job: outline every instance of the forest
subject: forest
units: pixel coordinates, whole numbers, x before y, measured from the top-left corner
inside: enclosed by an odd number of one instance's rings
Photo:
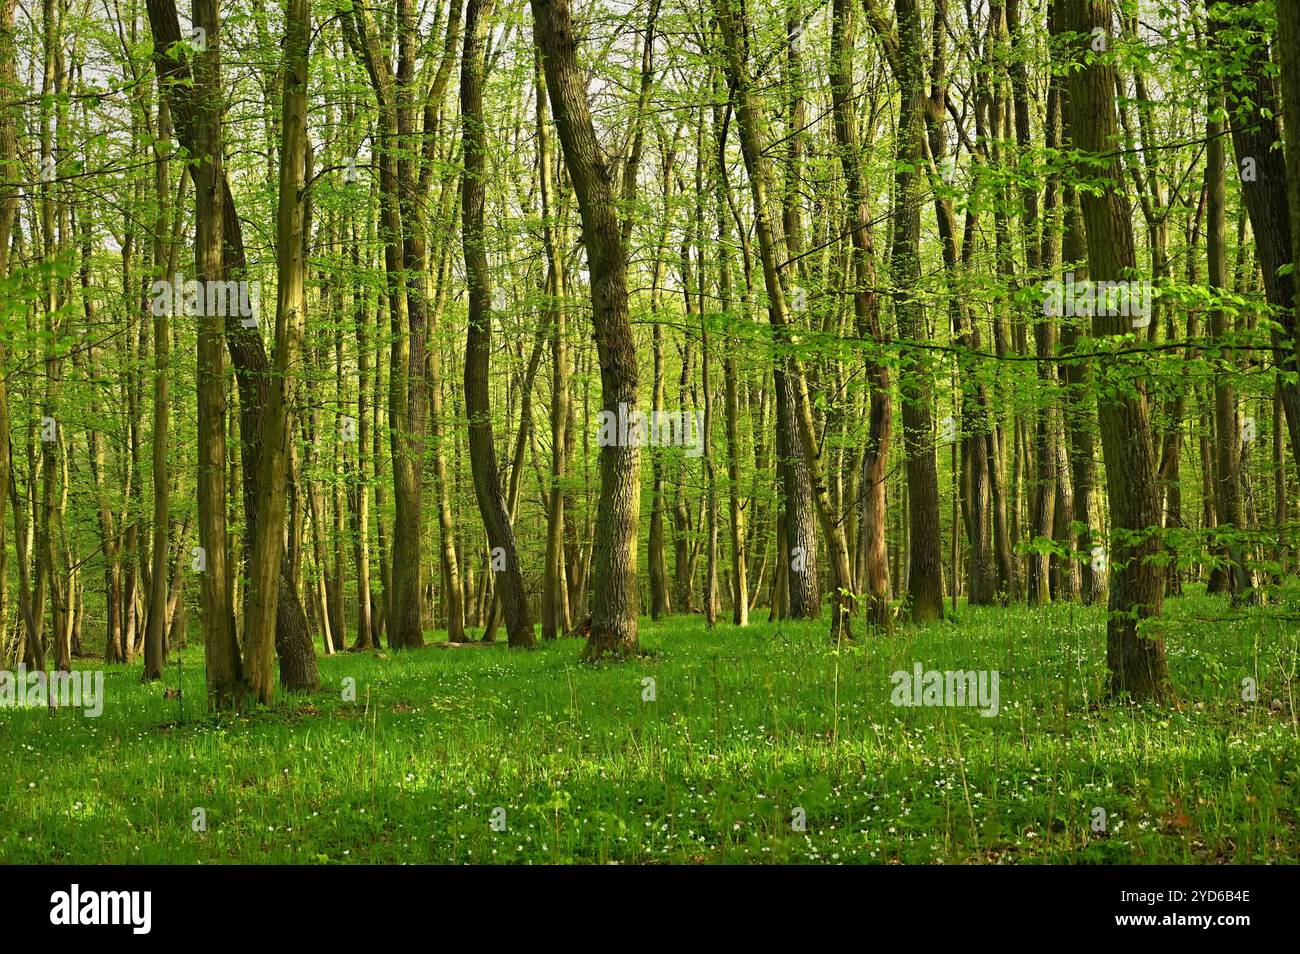
[[[1245,863],[1300,862],[1300,338],[1294,301],[1300,213],[1300,1],[1269,0],[196,0],[0,0],[0,822],[3,863]]]

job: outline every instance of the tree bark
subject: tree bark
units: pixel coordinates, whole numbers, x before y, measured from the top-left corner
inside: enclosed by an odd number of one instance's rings
[[[898,119],[894,228],[891,270],[899,337],[905,344],[899,364],[910,523],[910,547],[907,595],[909,616],[917,622],[943,619],[943,582],[938,491],[932,420],[932,374],[925,354],[907,345],[925,339],[925,322],[917,287],[920,277],[920,217],[921,181],[918,170],[924,168],[923,107],[920,19],[915,0],[896,0],[895,8],[898,26],[901,106]]]
[[[853,0],[834,0],[829,73],[835,141],[845,182],[847,212],[852,246],[852,282],[855,331],[869,350],[884,343],[879,317],[873,244],[869,224],[870,216],[860,165],[861,146],[854,103],[853,54],[856,36]],[[862,457],[859,495],[862,503],[859,534],[860,560],[865,569],[865,612],[868,631],[886,632],[890,629],[888,557],[885,540],[886,518],[886,476],[892,429],[892,394],[888,365],[869,353],[865,361],[870,393],[867,436]]]
[[[485,10],[481,0],[467,0],[460,89],[464,172],[461,185],[463,247],[469,299],[469,320],[464,371],[465,397],[471,467],[477,501],[491,550],[496,589],[504,611],[510,647],[528,648],[535,643],[517,547],[497,468],[488,375],[492,328],[491,282],[486,251],[484,225],[486,162],[486,137],[483,115],[483,33],[491,1]]]
[[[1248,213],[1267,302],[1276,309],[1275,320],[1280,328],[1272,332],[1275,364],[1281,373],[1281,397],[1294,460],[1300,461],[1300,383],[1295,379],[1300,362],[1300,328],[1295,315],[1295,274],[1282,269],[1296,261],[1295,247],[1300,246],[1300,231],[1293,228],[1298,216],[1288,197],[1295,194],[1300,173],[1295,123],[1300,117],[1299,90],[1290,87],[1289,95],[1280,95],[1279,80],[1274,76],[1267,35],[1259,31],[1251,32],[1240,75],[1224,83],[1242,201]],[[1277,6],[1278,35],[1274,44],[1282,66],[1281,83],[1284,91],[1292,80],[1287,73],[1299,69],[1295,44],[1300,41],[1300,32],[1295,33],[1297,12],[1293,0],[1279,0]],[[1208,22],[1215,38],[1224,26],[1224,20],[1214,15]],[[1252,0],[1230,0],[1240,12],[1252,7]],[[1275,148],[1285,132],[1286,151]]]
[[[1109,563],[1111,575],[1107,637],[1107,656],[1111,694],[1140,700],[1163,698],[1169,689],[1163,640],[1140,631],[1141,622],[1161,614],[1164,582],[1158,558],[1162,550],[1158,486],[1147,399],[1139,390],[1111,385],[1099,388],[1098,411],[1106,470],[1110,525]],[[1119,141],[1116,113],[1114,68],[1108,60],[1096,58],[1071,72],[1066,118],[1073,147],[1095,156],[1109,156],[1104,165],[1090,173],[1107,184],[1104,191],[1090,190],[1081,197],[1087,232],[1090,277],[1095,281],[1117,281],[1135,278],[1136,266],[1131,212],[1124,189],[1124,174],[1116,151]],[[1065,0],[1055,33],[1068,32],[1092,41],[1113,31],[1110,0]],[[1092,328],[1094,337],[1121,335],[1131,331],[1129,319],[1122,315],[1093,315]],[[1141,374],[1131,361],[1111,360],[1106,373]],[[1078,56],[1082,47],[1076,38],[1069,47]]]
[[[205,565],[202,571],[208,708],[223,709],[239,705],[245,692],[242,660],[236,637],[226,530],[226,433],[224,355],[220,332],[211,316],[198,318],[199,467],[197,484],[200,544]],[[193,23],[206,32],[206,48],[195,56],[192,121],[195,162],[192,168],[196,198],[196,233],[195,266],[198,282],[222,280],[223,270],[222,252],[225,196],[222,156],[222,91],[220,71],[219,0],[194,0]]]
[[[307,90],[311,21],[309,0],[289,0],[285,22],[279,189],[277,220],[277,295],[274,366],[258,467],[259,516],[249,562],[245,609],[245,660],[248,685],[262,703],[270,706],[274,693],[274,653],[278,591],[284,549],[287,479],[290,454],[289,398],[292,368],[299,364],[305,319],[305,181],[307,157]]]
[[[269,386],[269,364],[260,333],[243,325],[236,309],[226,318],[224,338],[234,370],[239,396],[240,465],[242,476],[241,494],[245,510],[245,542],[253,538],[257,521],[257,462],[260,458],[264,412]],[[197,118],[198,110],[196,81],[187,58],[168,53],[180,49],[182,38],[174,0],[146,0],[154,51],[154,63],[162,92],[166,96],[179,142],[191,155],[198,152]],[[285,603],[276,611],[285,628],[277,633],[277,648],[284,647],[281,656],[281,681],[290,690],[312,691],[320,684],[306,617],[294,586],[280,586],[277,599]],[[223,166],[218,169],[215,190],[219,192],[220,230],[220,280],[245,280],[248,272],[241,222]],[[127,599],[132,601],[134,585],[126,586]],[[197,194],[197,179],[192,176]]]
[[[625,250],[615,206],[611,165],[597,141],[586,93],[586,81],[577,61],[576,42],[568,0],[531,0],[536,38],[542,53],[552,111],[581,215],[583,237],[591,278],[593,321],[601,370],[602,410],[618,419],[620,408],[632,410],[636,406],[638,369],[628,310]],[[600,449],[601,482],[593,551],[594,593],[591,632],[583,657],[592,662],[608,655],[623,656],[638,652],[637,617],[639,598],[637,579],[637,533],[640,506],[639,449],[634,443],[609,442]]]

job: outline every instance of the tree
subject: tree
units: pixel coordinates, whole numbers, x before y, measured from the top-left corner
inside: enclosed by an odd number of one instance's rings
[[[576,51],[576,38],[568,0],[531,0],[536,38],[545,68],[547,91],[568,170],[581,213],[583,242],[591,276],[592,313],[601,371],[602,412],[618,420],[620,410],[636,407],[638,373],[635,348],[628,313],[626,254],[614,201],[612,165],[597,140]],[[610,441],[600,448],[601,481],[592,561],[594,577],[590,635],[583,657],[594,662],[608,655],[623,656],[638,652],[637,530],[639,521],[639,448],[635,442]]]
[[[851,238],[854,323],[856,332],[869,348],[884,343],[875,288],[877,280],[866,195],[860,167],[861,146],[853,98],[855,87],[852,55],[855,47],[855,10],[850,0],[834,0],[829,78],[834,114],[834,133],[845,184],[848,225]],[[869,422],[861,469],[862,506],[860,545],[863,555],[867,625],[880,630],[890,628],[888,565],[886,547],[886,480],[892,428],[892,393],[888,366],[877,357],[869,354],[866,360],[866,374],[870,387]]]
[[[258,481],[259,517],[251,552],[246,595],[245,669],[250,689],[263,704],[271,704],[274,690],[273,666],[278,592],[284,549],[287,474],[290,454],[289,394],[292,384],[291,371],[301,355],[304,322],[305,240],[304,232],[307,149],[307,91],[311,21],[309,0],[289,0],[285,25],[279,192],[277,219],[277,293],[273,382],[264,425]]]
[[[716,0],[715,9],[727,77],[736,112],[741,148],[749,178],[764,282],[768,300],[768,314],[777,347],[784,349],[790,345],[790,311],[777,253],[777,237],[769,204],[771,173],[763,153],[764,139],[762,120],[752,96],[752,83],[746,56],[750,26],[743,10],[738,10],[730,0]],[[834,598],[831,630],[833,638],[850,637],[849,622],[853,603],[852,580],[846,536],[838,514],[833,510],[806,385],[803,363],[796,354],[785,357],[785,373],[793,401],[794,431],[799,435],[803,461],[808,470],[817,512],[832,563],[832,577],[838,588]],[[796,560],[807,553],[793,555]]]
[[[224,342],[233,366],[238,390],[241,488],[247,542],[254,538],[258,514],[257,476],[270,367],[262,339],[254,327],[245,327],[238,309],[229,309],[224,322]],[[198,137],[201,127],[212,120],[200,111],[216,107],[200,103],[197,73],[201,53],[194,57],[194,73],[183,42],[174,0],[146,0],[153,39],[153,59],[162,95],[166,97],[179,145],[191,156],[208,155]],[[312,691],[320,682],[305,615],[292,580],[278,589],[276,643],[282,685],[294,691]],[[221,224],[216,235],[220,258],[216,281],[247,281],[249,271],[243,240],[242,225],[223,166],[217,162],[212,190],[220,195],[198,198],[199,176],[191,169],[197,205],[205,207],[205,215],[221,214]],[[225,459],[224,446],[220,457],[205,445],[203,461]],[[200,544],[205,537],[203,521],[200,517]],[[214,65],[219,79],[220,61]],[[204,486],[197,487],[202,499]],[[201,273],[195,278],[205,281]]]
[[[1168,677],[1163,640],[1141,631],[1142,621],[1161,615],[1164,579],[1156,559],[1161,551],[1159,499],[1147,398],[1119,375],[1141,375],[1132,361],[1116,361],[1099,388],[1098,415],[1103,447],[1110,517],[1107,655],[1111,693],[1140,700],[1163,698],[1168,688]],[[1057,33],[1083,61],[1070,72],[1066,122],[1073,145],[1086,155],[1110,157],[1098,163],[1102,189],[1089,189],[1080,198],[1086,230],[1090,278],[1096,281],[1130,280],[1137,270],[1131,211],[1123,186],[1124,175],[1115,150],[1118,142],[1114,65],[1104,56],[1090,55],[1112,32],[1110,0],[1066,0]],[[1092,320],[1093,336],[1121,335],[1131,330],[1127,316],[1098,313]]]
[[[198,496],[208,701],[210,708],[221,709],[238,705],[245,690],[243,665],[236,637],[226,527],[226,429],[223,343],[214,317],[200,316],[198,357],[199,443]],[[222,249],[225,199],[222,169],[222,92],[220,63],[219,0],[194,0],[193,19],[196,28],[205,31],[206,43],[194,58],[192,117],[196,160],[192,170],[196,200],[195,270],[198,283],[215,282],[223,279]]]
[[[1288,206],[1291,222],[1300,221],[1300,11],[1295,4],[1282,2],[1277,5],[1278,52],[1281,63],[1280,80],[1282,95],[1283,129],[1285,133]],[[1292,262],[1300,262],[1300,229],[1292,229]],[[1300,355],[1300,336],[1297,336],[1296,349]],[[1295,452],[1295,458],[1300,463],[1300,447]],[[1296,431],[1293,424],[1293,436]]]
[[[466,413],[469,419],[470,457],[476,496],[492,553],[491,563],[506,618],[509,643],[512,647],[531,647],[535,640],[525,592],[519,555],[496,464],[488,376],[492,329],[491,282],[484,242],[485,179],[487,172],[483,101],[483,73],[482,40],[491,3],[484,9],[480,0],[466,0],[464,46],[461,67],[461,106],[464,165],[461,190],[463,247],[469,295],[469,316],[464,373]]]
[[[910,571],[908,575],[908,610],[913,621],[923,622],[944,618],[938,490],[933,434],[931,374],[925,354],[915,347],[925,339],[925,325],[920,294],[920,170],[924,168],[923,103],[920,19],[914,0],[896,0],[900,105],[897,134],[891,279],[894,287],[894,304],[900,339],[904,343],[900,371],[903,435],[906,462],[910,537]]]

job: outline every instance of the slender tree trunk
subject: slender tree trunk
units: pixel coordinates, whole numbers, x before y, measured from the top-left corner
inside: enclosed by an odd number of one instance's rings
[[[852,56],[856,37],[853,0],[834,0],[829,77],[833,107],[835,140],[846,185],[846,200],[852,245],[852,281],[855,330],[868,349],[885,342],[879,320],[873,245],[869,225],[870,218],[860,166],[861,147],[853,98],[855,86]],[[869,630],[886,631],[890,628],[888,555],[885,540],[886,518],[886,478],[892,428],[892,397],[888,365],[870,354],[866,359],[866,376],[871,389],[868,413],[868,431],[861,464],[860,493],[862,504],[859,539],[864,573],[866,618]]]
[[[285,24],[279,192],[277,219],[277,296],[274,369],[264,426],[258,477],[259,515],[249,563],[245,616],[245,663],[249,687],[263,704],[271,704],[274,692],[274,655],[277,599],[284,548],[289,442],[293,433],[289,423],[290,374],[301,354],[305,313],[304,191],[307,159],[307,90],[311,21],[309,0],[289,0]]]
[[[738,123],[741,147],[749,178],[754,208],[754,224],[768,299],[768,314],[778,348],[785,349],[790,345],[790,310],[777,256],[778,243],[769,201],[771,173],[764,152],[762,117],[754,101],[747,57],[750,30],[747,15],[733,6],[734,0],[716,0],[716,12],[724,49],[725,64]],[[838,588],[833,600],[831,632],[833,638],[851,638],[850,619],[854,602],[846,532],[832,503],[802,363],[796,354],[786,355],[786,373],[793,400],[791,410],[811,483],[813,498],[831,563],[833,580]]]
[[[377,648],[371,609],[372,594],[370,556],[370,515],[366,460],[370,445],[370,418],[368,405],[370,385],[369,368],[370,356],[369,329],[370,321],[368,295],[353,284],[357,371],[356,433],[349,483],[349,509],[357,578],[357,636],[353,649],[369,650]],[[351,259],[354,275],[362,273],[358,237],[355,222],[352,226]]]
[[[5,571],[4,542],[5,508],[12,496],[14,507],[14,530],[21,576],[20,601],[24,619],[19,623],[26,635],[25,650],[18,656],[33,659],[41,670],[45,669],[43,653],[28,604],[26,576],[25,530],[20,517],[21,507],[17,498],[13,477],[10,414],[7,377],[9,371],[4,340],[0,340],[0,574]],[[10,243],[19,209],[22,175],[19,167],[17,133],[18,106],[0,102],[0,282],[8,278]],[[0,0],[0,89],[17,90],[15,29],[14,22],[15,0]]]
[[[565,504],[564,482],[566,477],[568,449],[567,425],[570,412],[569,379],[569,346],[567,340],[567,312],[564,265],[560,249],[561,222],[555,199],[555,189],[545,75],[539,49],[535,51],[536,119],[538,142],[539,180],[543,217],[543,236],[547,262],[547,282],[549,329],[552,368],[550,423],[552,447],[549,485],[547,489],[547,527],[545,567],[542,600],[542,638],[550,641],[571,628],[565,580],[564,540]],[[651,584],[654,589],[655,530],[651,524]],[[660,525],[660,546],[662,551],[662,529]],[[656,323],[654,332],[659,333],[660,326]]]
[[[1234,537],[1245,530],[1241,497],[1242,477],[1239,467],[1242,450],[1241,434],[1238,422],[1236,390],[1232,380],[1236,370],[1231,350],[1225,349],[1219,354],[1214,377],[1214,405],[1215,427],[1214,468],[1216,509],[1220,528],[1227,533],[1222,547],[1228,556],[1228,588],[1234,601],[1239,601],[1254,583],[1245,562],[1245,544]],[[1207,226],[1206,230],[1207,280],[1211,289],[1226,291],[1225,211],[1226,207],[1224,125],[1218,113],[1223,107],[1223,97],[1212,93],[1207,102],[1206,149]],[[1210,339],[1221,343],[1229,332],[1223,308],[1210,308]]]
[[[933,438],[931,373],[924,353],[905,345],[925,340],[923,307],[916,288],[920,277],[920,203],[922,182],[918,170],[924,167],[923,110],[920,19],[915,0],[896,0],[901,73],[897,78],[902,95],[898,126],[898,170],[895,177],[895,210],[891,272],[899,334],[905,344],[900,365],[903,429],[910,521],[910,553],[907,594],[911,619],[922,622],[944,618],[938,485]]]
[[[170,483],[168,461],[170,419],[169,395],[170,351],[170,332],[169,309],[154,307],[153,312],[154,361],[153,416],[153,539],[151,553],[151,580],[148,595],[149,612],[146,618],[144,680],[160,679],[165,665],[165,618],[167,571],[170,538]],[[158,278],[167,282],[172,250],[164,240],[167,204],[169,195],[169,156],[160,149],[155,160],[155,198],[158,204],[154,245],[154,271]],[[160,140],[171,138],[171,123],[166,98],[159,99],[158,124]]]
[[[1159,495],[1147,400],[1141,392],[1109,386],[1099,388],[1098,411],[1106,470],[1111,536],[1108,557],[1111,572],[1107,650],[1111,694],[1139,699],[1163,698],[1169,686],[1163,641],[1153,634],[1138,631],[1141,621],[1161,614],[1163,598],[1163,574],[1158,558],[1161,551]],[[1110,157],[1093,175],[1101,175],[1109,187],[1081,196],[1087,231],[1090,277],[1095,281],[1118,281],[1134,277],[1136,266],[1131,213],[1124,190],[1124,174],[1116,150],[1119,140],[1116,115],[1114,67],[1106,59],[1095,59],[1070,74],[1066,120],[1073,146],[1090,155]],[[1089,38],[1111,34],[1110,0],[1065,0],[1056,31]],[[1130,319],[1121,315],[1099,315],[1093,317],[1093,335],[1098,338],[1130,332]],[[1131,362],[1112,361],[1106,373],[1141,374]],[[1069,48],[1079,55],[1078,40]]]
[[[270,367],[259,331],[243,325],[239,309],[231,309],[225,321],[224,337],[238,384],[241,490],[245,511],[245,544],[254,537],[257,520],[257,480],[264,412],[268,397]],[[146,0],[153,41],[154,65],[169,106],[179,142],[190,154],[200,154],[198,135],[202,117],[196,76],[192,75],[190,62],[180,54],[184,49],[174,0]],[[287,689],[309,691],[317,687],[319,679],[306,618],[295,585],[279,586],[276,646],[281,658],[280,677]],[[241,222],[223,166],[218,165],[212,191],[220,194],[216,201],[222,219],[219,236],[220,274],[211,277],[227,281],[247,279],[248,271]],[[134,606],[135,583],[131,580],[126,588],[128,606]],[[134,550],[134,532],[128,532],[128,554]],[[200,520],[200,542],[207,538]],[[197,195],[198,177],[191,174]],[[202,54],[194,60],[197,69]],[[233,594],[233,580],[227,582]]]
[[[469,327],[467,332],[464,377],[470,460],[477,500],[491,550],[491,567],[495,574],[496,590],[504,608],[509,644],[513,647],[531,647],[535,641],[516,543],[497,468],[488,375],[492,328],[491,282],[485,245],[484,225],[486,162],[486,136],[483,118],[483,95],[484,71],[482,47],[485,22],[492,3],[484,9],[480,0],[468,0],[465,10],[465,26],[460,88],[464,166],[461,189],[463,246],[469,295]]]
[[[224,351],[219,329],[212,318],[199,318],[198,375],[199,414],[198,437],[198,495],[200,544],[205,565],[202,571],[207,685],[209,708],[222,709],[238,705],[244,692],[243,666],[235,631],[226,530],[226,445]],[[219,0],[194,0],[193,23],[206,32],[206,47],[195,56],[193,84],[193,119],[196,162],[192,168],[196,198],[196,271],[198,282],[221,280],[224,201],[222,158],[222,90],[220,69]]]

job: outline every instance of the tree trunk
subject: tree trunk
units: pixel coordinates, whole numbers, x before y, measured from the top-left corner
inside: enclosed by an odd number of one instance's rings
[[[464,377],[471,468],[477,501],[491,550],[491,565],[505,616],[510,647],[531,647],[535,641],[516,543],[497,468],[488,376],[492,329],[491,282],[485,245],[484,225],[486,162],[486,137],[483,118],[484,71],[482,45],[487,11],[479,0],[468,0],[465,10],[464,52],[461,63],[461,106],[464,167],[461,190],[463,247],[469,296],[469,326],[467,331]]]
[[[535,50],[536,121],[540,188],[543,217],[543,236],[547,261],[547,283],[549,330],[552,366],[550,423],[552,444],[550,483],[547,489],[547,532],[542,601],[542,639],[552,640],[571,628],[565,580],[564,542],[565,500],[564,484],[568,458],[569,376],[569,346],[567,340],[567,313],[564,265],[560,250],[560,216],[555,204],[555,190],[545,76],[540,50]],[[654,589],[655,531],[652,521],[650,547],[652,594]],[[662,528],[660,524],[660,554],[662,559]]]
[[[918,170],[924,168],[922,69],[920,20],[915,0],[896,0],[899,46],[901,106],[898,121],[894,227],[891,273],[899,335],[905,345],[899,365],[910,522],[910,551],[907,596],[911,619],[921,622],[943,619],[943,582],[938,491],[932,420],[932,375],[925,353],[906,345],[925,340],[924,309],[916,288],[920,277],[920,204],[922,183]]]
[[[205,565],[202,571],[208,708],[223,709],[238,705],[245,691],[242,662],[236,636],[226,532],[226,445],[224,354],[220,332],[213,320],[200,318],[198,335],[199,461],[197,486],[200,542]],[[225,196],[222,156],[222,96],[219,51],[219,0],[194,0],[193,23],[206,32],[206,48],[195,56],[193,84],[193,135],[196,161],[192,169],[196,198],[196,234],[195,267],[199,283],[223,279],[222,243]],[[155,43],[164,40],[155,33]]]
[[[277,628],[276,611],[284,549],[287,479],[292,431],[289,425],[290,369],[297,365],[302,348],[305,302],[304,192],[308,146],[306,124],[309,51],[311,24],[309,0],[289,0],[285,24],[279,192],[277,219],[277,295],[274,368],[258,466],[259,516],[249,561],[245,611],[245,664],[249,687],[263,704],[270,705],[274,692],[273,653]]]
[[[855,330],[866,348],[873,348],[884,342],[879,320],[873,245],[869,225],[870,215],[860,167],[861,148],[854,104],[853,57],[856,37],[853,0],[834,0],[829,77],[834,117],[833,130],[846,185],[846,205],[852,244],[852,281]],[[859,537],[864,576],[866,621],[870,631],[887,631],[890,627],[888,557],[885,540],[886,518],[886,475],[892,427],[892,395],[887,364],[868,353],[865,372],[871,391],[868,415],[868,432],[861,463],[860,494],[862,502]]]
[[[603,413],[618,421],[620,409],[631,410],[636,406],[638,369],[628,310],[625,251],[614,201],[612,169],[597,140],[586,95],[586,79],[578,64],[574,30],[567,0],[531,0],[536,36],[542,54],[552,111],[581,214],[583,238],[591,277],[593,320],[601,371]],[[593,554],[595,580],[591,632],[583,657],[593,662],[607,655],[621,656],[638,652],[637,615],[639,596],[637,577],[637,532],[640,505],[639,448],[632,442],[610,441],[600,448],[601,481]]]
[[[242,474],[241,492],[245,510],[245,543],[254,537],[257,518],[257,462],[260,458],[264,409],[268,399],[270,367],[260,333],[254,328],[243,327],[237,308],[225,320],[224,339],[234,368],[239,396],[240,467]],[[198,154],[199,108],[197,86],[188,61],[169,54],[184,48],[174,0],[146,0],[153,39],[154,63],[162,91],[167,98],[179,142],[190,154]],[[281,678],[288,689],[308,691],[316,689],[319,679],[303,609],[294,586],[280,587],[277,598],[287,604],[277,610],[278,618],[293,624],[277,636],[277,644],[292,649],[281,660]],[[223,166],[219,163],[213,189],[221,195],[212,201],[218,205],[222,223],[219,232],[220,280],[245,280],[248,270],[240,220]],[[127,586],[127,599],[133,599],[134,585]],[[197,194],[199,180],[192,174]],[[201,541],[206,536],[200,527]]]
[[[1275,320],[1279,328],[1271,331],[1276,366],[1282,372],[1281,395],[1294,459],[1300,460],[1300,383],[1295,378],[1300,357],[1300,328],[1295,315],[1295,274],[1284,269],[1296,260],[1293,247],[1300,243],[1300,231],[1293,228],[1298,213],[1289,203],[1288,193],[1294,196],[1300,171],[1295,120],[1300,120],[1299,90],[1290,88],[1290,95],[1280,96],[1267,36],[1257,28],[1250,34],[1241,74],[1224,83],[1242,201],[1248,212],[1267,302],[1276,309]],[[1277,6],[1278,35],[1273,45],[1282,65],[1281,81],[1284,91],[1292,80],[1287,71],[1300,69],[1295,43],[1300,41],[1300,31],[1291,33],[1297,26],[1294,0],[1279,0]],[[1208,22],[1216,39],[1225,22],[1216,15]],[[1251,7],[1253,0],[1230,0],[1241,12]],[[1286,152],[1274,147],[1286,134]],[[1252,23],[1245,19],[1236,30]],[[1235,59],[1237,50],[1224,52]]]
[[[765,155],[762,117],[754,100],[747,56],[750,28],[746,14],[733,6],[734,0],[716,0],[715,6],[724,48],[725,66],[738,121],[741,149],[748,174],[754,208],[754,221],[768,302],[768,314],[778,349],[786,350],[791,343],[791,313],[777,255],[778,242],[769,202],[771,172]],[[851,638],[850,618],[854,604],[851,570],[845,531],[832,503],[801,359],[795,354],[786,354],[785,371],[791,395],[794,432],[798,434],[816,509],[831,562],[832,578],[837,588],[833,601],[831,638]]]
[[[1237,371],[1231,350],[1225,348],[1219,355],[1214,374],[1215,457],[1214,468],[1216,507],[1220,529],[1226,531],[1222,546],[1228,557],[1228,588],[1234,601],[1240,600],[1253,583],[1245,561],[1245,544],[1236,537],[1246,529],[1243,517],[1240,463],[1242,448],[1241,431],[1238,423],[1236,390],[1232,378]],[[1209,287],[1222,293],[1226,291],[1227,258],[1225,244],[1225,157],[1223,120],[1217,114],[1223,107],[1223,95],[1211,93],[1207,103],[1206,150],[1207,227],[1206,231],[1207,277]],[[1223,308],[1211,308],[1209,318],[1210,340],[1221,343],[1229,332]]]
[[[1111,535],[1108,558],[1111,571],[1107,651],[1112,696],[1128,695],[1137,700],[1162,698],[1168,690],[1168,679],[1163,640],[1139,630],[1142,621],[1161,614],[1163,598],[1163,571],[1157,560],[1162,549],[1158,487],[1147,400],[1139,390],[1108,385],[1099,389],[1098,410],[1106,471]],[[1131,280],[1136,270],[1132,218],[1124,188],[1124,176],[1118,153],[1114,66],[1104,59],[1095,59],[1070,73],[1066,119],[1073,147],[1095,156],[1107,156],[1105,164],[1091,173],[1109,184],[1104,192],[1090,190],[1081,197],[1087,232],[1090,277],[1095,281]],[[1112,31],[1109,0],[1069,0],[1060,7],[1055,33],[1071,32],[1092,41]],[[1130,332],[1130,319],[1121,315],[1094,315],[1091,329],[1097,338]],[[1109,360],[1105,373],[1138,377],[1142,371],[1132,360]],[[1069,48],[1078,56],[1082,47],[1077,39]]]

